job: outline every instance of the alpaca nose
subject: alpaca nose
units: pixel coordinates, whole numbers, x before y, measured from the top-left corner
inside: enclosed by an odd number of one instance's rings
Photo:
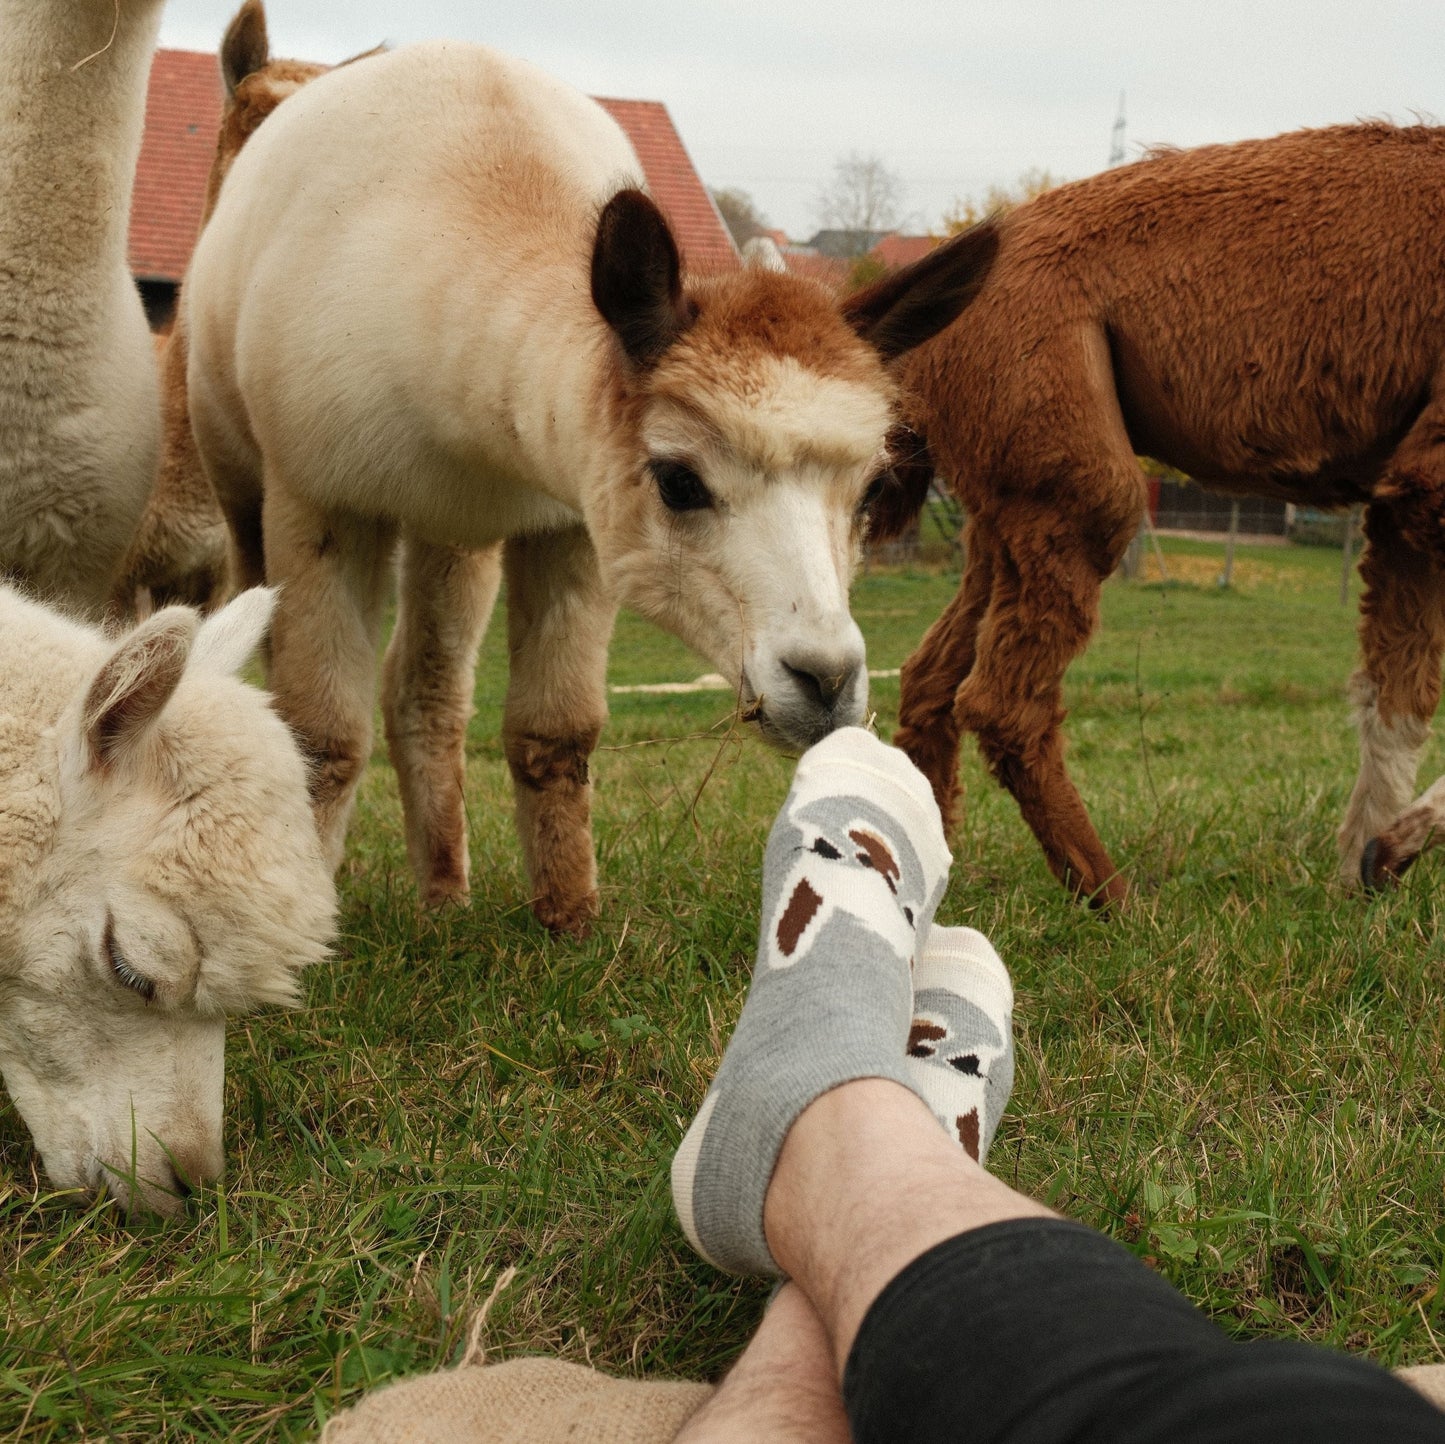
[[[862,657],[843,653],[799,652],[780,659],[782,668],[806,702],[824,712],[830,713],[855,690],[863,667]]]

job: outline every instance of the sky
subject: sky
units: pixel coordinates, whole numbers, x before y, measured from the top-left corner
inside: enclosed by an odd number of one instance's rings
[[[1123,95],[1126,157],[1151,144],[1197,145],[1367,117],[1445,119],[1445,5],[1436,0],[1093,0],[712,0],[525,0],[507,5],[453,0],[268,0],[272,54],[331,62],[376,44],[439,37],[477,40],[530,60],[591,94],[664,101],[705,183],[748,191],[770,223],[803,240],[818,227],[818,200],[843,156],[877,156],[902,180],[905,229],[930,230],[954,203],[1040,167],[1063,180],[1103,169]],[[239,0],[169,0],[162,26],[162,45],[213,51]]]

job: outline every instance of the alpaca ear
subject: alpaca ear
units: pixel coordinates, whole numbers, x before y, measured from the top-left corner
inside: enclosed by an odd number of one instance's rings
[[[655,203],[639,189],[626,189],[611,197],[599,215],[591,266],[591,288],[594,304],[618,337],[629,360],[640,370],[652,366],[692,322],[696,312],[682,291],[680,254],[668,223]]]
[[[923,343],[950,324],[976,296],[990,271],[998,249],[997,225],[987,220],[942,245],[918,261],[883,278],[843,302],[843,315],[863,339],[871,344],[887,362]]]
[[[136,746],[170,699],[186,667],[199,622],[194,610],[177,606],[161,611],[130,633],[100,668],[85,697],[81,724],[91,767],[104,770]]]
[[[269,44],[265,13],[261,0],[245,0],[226,30],[219,53],[221,71],[227,94],[231,98],[241,81],[267,64],[269,59]]]
[[[201,624],[192,653],[192,664],[212,672],[236,676],[254,655],[269,630],[278,597],[276,588],[256,587],[243,592]]]

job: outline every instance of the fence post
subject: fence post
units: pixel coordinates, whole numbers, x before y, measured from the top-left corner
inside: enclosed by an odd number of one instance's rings
[[[1224,568],[1218,582],[1221,589],[1230,589],[1232,582],[1232,570],[1234,561],[1235,545],[1238,532],[1240,510],[1238,500],[1231,504],[1230,520],[1226,543]]]

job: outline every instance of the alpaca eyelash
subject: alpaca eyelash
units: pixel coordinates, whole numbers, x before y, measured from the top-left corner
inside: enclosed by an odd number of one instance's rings
[[[153,1002],[157,988],[153,981],[136,971],[125,957],[115,940],[113,918],[108,912],[103,941],[103,948],[106,960],[113,974],[122,985],[141,996],[147,1002]]]

